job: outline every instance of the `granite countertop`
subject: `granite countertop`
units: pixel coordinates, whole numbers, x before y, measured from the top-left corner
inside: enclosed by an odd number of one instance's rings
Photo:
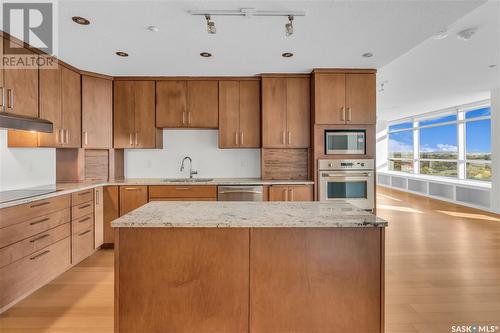
[[[103,181],[72,183],[62,183],[36,187],[39,188],[52,188],[53,192],[12,201],[0,203],[0,209],[45,199],[56,196],[68,194],[101,186],[116,185],[175,185],[223,185],[268,185],[289,184],[293,185],[310,184],[314,184],[314,181],[302,180],[263,180],[259,178],[215,178],[210,181],[202,182],[182,181],[176,182],[166,181],[169,179],[157,178],[132,178],[130,179]]]
[[[387,222],[371,213],[361,210],[348,203],[342,202],[213,202],[163,202],[159,201],[149,203],[127,214],[112,222],[112,227],[217,227],[221,228],[234,227],[364,227],[387,227]]]

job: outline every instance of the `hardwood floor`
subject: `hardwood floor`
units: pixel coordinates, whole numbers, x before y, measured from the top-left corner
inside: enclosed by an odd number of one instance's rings
[[[378,187],[378,215],[390,221],[386,232],[386,333],[420,332],[424,333],[451,332],[451,325],[500,325],[500,216],[406,193]],[[113,250],[101,250],[0,316],[0,333],[113,333]]]

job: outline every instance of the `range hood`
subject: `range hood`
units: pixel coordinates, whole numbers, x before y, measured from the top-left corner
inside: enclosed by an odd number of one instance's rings
[[[54,132],[53,131],[53,123],[47,120],[43,119],[26,116],[23,116],[0,111],[0,128],[13,129],[50,133]]]

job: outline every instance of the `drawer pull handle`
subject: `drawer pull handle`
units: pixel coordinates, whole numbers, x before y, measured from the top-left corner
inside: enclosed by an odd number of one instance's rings
[[[50,204],[50,202],[48,201],[46,202],[44,202],[36,204],[31,205],[30,208],[35,208],[43,206]]]
[[[34,239],[30,240],[30,243],[34,243],[35,242],[43,239],[49,237],[49,234],[45,234],[41,236]]]
[[[124,188],[125,190],[130,191],[134,190],[138,190],[138,188],[136,187],[128,187]]]
[[[79,220],[78,223],[80,223],[84,222],[91,219],[89,218],[91,217],[86,217],[86,218]]]
[[[190,188],[186,187],[176,187],[175,190],[190,190]]]
[[[78,209],[84,209],[91,206],[90,204],[85,204],[87,205],[79,206]]]
[[[29,258],[31,259],[29,260],[34,260],[39,258],[51,252],[49,251],[51,250],[47,250],[39,254]]]
[[[40,223],[45,222],[50,220],[50,218],[46,217],[48,218],[44,218],[37,221],[31,222],[30,225],[35,225]]]
[[[91,232],[91,230],[88,230],[83,232],[79,234],[78,235],[78,236],[82,236]]]
[[[78,193],[79,196],[84,195],[86,195],[90,193],[90,191],[84,191],[86,192],[82,192]]]

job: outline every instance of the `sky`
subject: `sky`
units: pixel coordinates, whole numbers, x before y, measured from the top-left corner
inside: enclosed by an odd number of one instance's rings
[[[427,152],[457,152],[457,125],[446,125],[436,127],[424,128],[420,129],[420,151]],[[475,152],[491,152],[491,146],[490,123],[487,119],[466,123],[466,151],[470,153]],[[413,136],[411,131],[402,131],[404,132],[391,133],[389,140],[389,150],[395,152],[412,152]]]

